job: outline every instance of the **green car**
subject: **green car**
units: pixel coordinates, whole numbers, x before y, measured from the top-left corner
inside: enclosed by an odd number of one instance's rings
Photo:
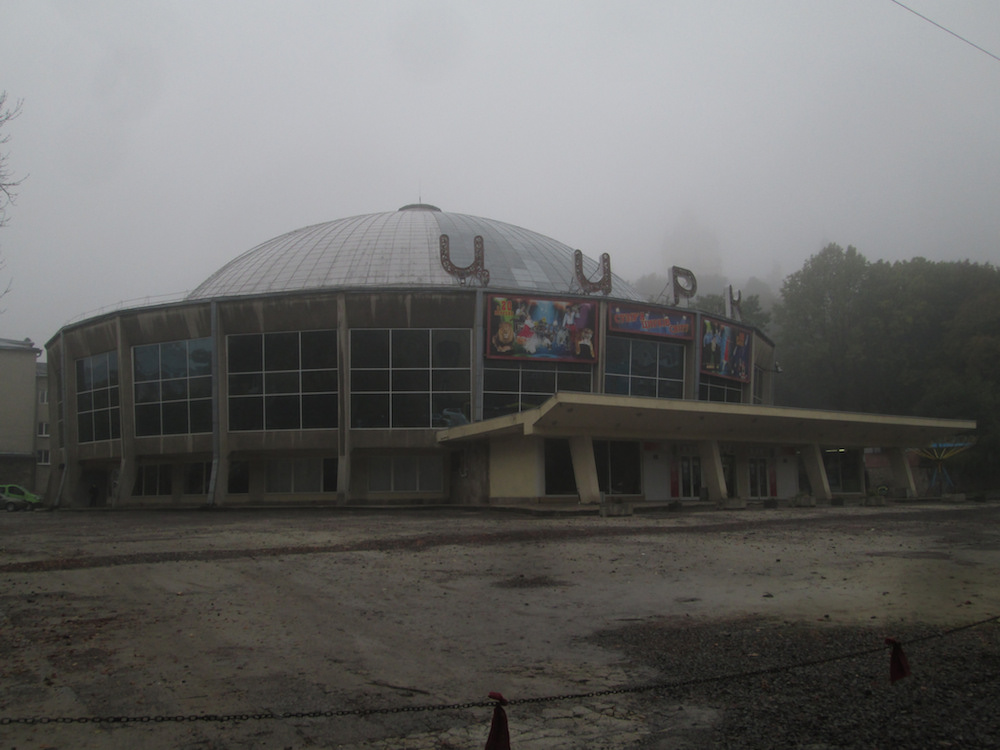
[[[41,498],[17,484],[8,484],[4,485],[0,485],[0,498],[6,511],[11,512],[18,510],[32,510],[42,506]]]

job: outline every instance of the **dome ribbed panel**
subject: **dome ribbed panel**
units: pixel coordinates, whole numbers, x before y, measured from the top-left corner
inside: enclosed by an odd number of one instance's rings
[[[189,295],[191,299],[255,295],[314,289],[358,288],[362,287],[455,288],[460,282],[445,272],[440,263],[439,238],[442,233],[449,236],[452,263],[461,268],[474,262],[474,236],[484,237],[485,264],[490,273],[490,288],[561,295],[579,291],[574,282],[574,250],[561,242],[513,225],[473,216],[426,210],[402,210],[351,217],[303,228],[262,243],[222,267]],[[641,295],[622,279],[614,276],[612,296],[621,299],[642,300]],[[600,264],[585,256],[584,269],[588,278],[596,278]]]

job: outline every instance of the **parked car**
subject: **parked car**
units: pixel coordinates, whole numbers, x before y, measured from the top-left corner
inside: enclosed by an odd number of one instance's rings
[[[30,492],[20,485],[14,484],[5,484],[0,486],[0,499],[6,511],[10,512],[18,510],[33,510],[42,506],[42,499],[38,496]]]

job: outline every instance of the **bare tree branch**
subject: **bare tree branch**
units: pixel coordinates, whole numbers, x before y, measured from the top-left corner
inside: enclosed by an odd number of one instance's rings
[[[0,149],[0,227],[4,226],[8,220],[6,212],[8,206],[13,204],[17,195],[16,189],[25,178],[15,179],[8,162],[8,154]],[[22,104],[20,99],[12,105],[8,104],[6,91],[0,91],[0,148],[10,140],[10,135],[2,132],[5,125],[20,115]],[[5,286],[0,289],[0,300],[11,291],[12,280],[8,280]],[[6,271],[6,261],[0,254],[0,275]]]

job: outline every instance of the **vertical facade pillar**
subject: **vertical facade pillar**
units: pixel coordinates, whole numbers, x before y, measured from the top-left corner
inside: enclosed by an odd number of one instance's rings
[[[592,438],[588,436],[574,436],[569,439],[569,443],[576,484],[581,504],[595,504],[600,503],[600,492],[597,474],[596,463],[594,456]]]
[[[801,453],[804,464],[811,486],[813,496],[818,500],[830,501],[832,496],[820,446],[816,444],[811,444],[803,447]]]

